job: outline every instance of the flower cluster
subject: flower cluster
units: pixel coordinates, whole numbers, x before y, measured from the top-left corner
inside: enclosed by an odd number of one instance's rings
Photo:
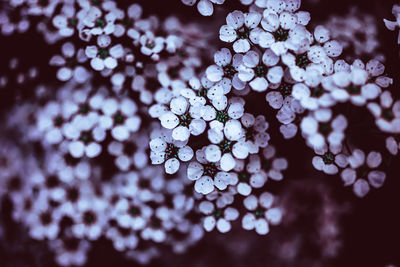
[[[390,158],[400,151],[400,102],[391,90],[392,81],[376,53],[376,28],[372,26],[363,32],[368,37],[365,43],[354,39],[361,24],[372,23],[369,17],[353,20],[354,11],[344,18],[333,17],[323,25],[310,26],[311,13],[300,10],[301,0],[241,0],[242,10],[228,10],[225,22],[212,33],[201,23],[183,23],[174,15],[161,20],[156,14],[145,17],[141,5],[134,3],[127,4],[111,0],[14,0],[0,14],[0,32],[6,36],[25,32],[34,26],[48,45],[56,47],[56,52],[45,59],[44,64],[55,79],[29,87],[31,94],[5,112],[4,127],[6,134],[0,138],[0,195],[9,198],[13,204],[12,219],[27,227],[30,237],[47,243],[59,265],[84,265],[92,243],[101,238],[108,239],[116,250],[141,263],[147,263],[159,254],[162,244],[181,254],[201,239],[205,233],[216,229],[222,233],[229,232],[239,220],[243,229],[265,235],[285,219],[286,211],[274,185],[283,179],[291,157],[296,156],[298,161],[328,175],[335,175],[359,197],[365,197],[370,189],[383,187]],[[223,5],[224,0],[181,0],[186,5],[196,5],[202,16],[212,16],[215,5]],[[16,83],[27,84],[40,75],[36,67],[17,75]],[[288,147],[280,143],[291,138],[311,151],[285,151]],[[365,137],[367,142],[374,143],[372,129],[386,140],[372,149],[359,140]],[[7,88],[14,84],[3,74],[0,78],[0,86]],[[17,58],[9,61],[9,70],[15,70],[19,64]],[[385,20],[386,26],[393,31],[399,23]],[[225,47],[216,47],[210,38],[219,39]],[[398,19],[400,10],[396,5],[392,11]],[[360,58],[366,55],[373,58],[368,61]]]

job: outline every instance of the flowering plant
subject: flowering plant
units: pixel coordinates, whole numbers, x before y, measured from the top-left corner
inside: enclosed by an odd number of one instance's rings
[[[184,253],[212,231],[224,233],[236,231],[236,227],[263,235],[290,224],[299,213],[291,208],[296,205],[289,196],[299,187],[292,172],[298,176],[335,176],[360,199],[382,187],[390,175],[391,162],[400,151],[400,102],[391,77],[385,68],[386,54],[380,50],[376,24],[371,14],[357,17],[359,10],[352,7],[346,16],[332,16],[317,24],[311,21],[311,13],[301,9],[301,0],[242,0],[235,4],[222,0],[181,0],[184,5],[197,7],[199,15],[215,21],[216,28],[194,20],[190,24],[178,16],[151,15],[138,3],[110,0],[11,0],[0,5],[0,27],[2,40],[11,42],[14,36],[37,36],[48,49],[34,66],[26,70],[16,49],[12,51],[5,74],[0,74],[0,87],[13,92],[17,101],[3,110],[0,156],[0,196],[12,203],[11,218],[27,229],[30,238],[46,243],[55,256],[58,266],[85,265],[90,247],[100,239],[110,240],[114,249],[144,265],[159,256],[167,246],[177,253]],[[324,211],[320,231],[321,242],[328,242],[328,253],[336,255],[338,232],[335,223],[340,212]],[[321,195],[323,205],[336,208],[328,186],[310,187]],[[394,5],[392,12],[397,21],[384,20],[384,25],[393,32],[399,25],[400,6]],[[325,229],[331,222],[334,234]],[[361,40],[352,37],[365,34]],[[12,72],[18,72],[13,81]]]

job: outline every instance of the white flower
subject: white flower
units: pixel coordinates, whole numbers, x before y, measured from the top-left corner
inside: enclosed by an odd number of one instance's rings
[[[289,10],[285,10],[281,7],[286,5],[284,4],[275,4],[280,1],[275,1],[267,4],[275,5],[271,8],[265,9],[263,13],[263,18],[261,22],[262,28],[266,31],[259,34],[259,45],[264,48],[271,48],[274,53],[279,56],[285,54],[289,49],[293,51],[298,51],[307,46],[311,43],[310,33],[304,27],[308,22],[308,20],[301,17]]]
[[[226,25],[224,25],[220,28],[219,35],[221,40],[229,43],[233,42],[233,48],[235,52],[239,53],[243,53],[248,52],[251,46],[250,42],[254,42],[257,43],[258,36],[261,29],[257,27],[261,20],[262,16],[258,13],[252,12],[243,14],[243,12],[237,10],[228,14],[226,18]]]
[[[127,9],[127,10],[125,15],[125,12],[120,13],[118,18],[119,19],[114,22],[114,28],[113,35],[117,37],[122,37],[126,32],[130,30],[135,31],[133,28],[135,24],[141,17],[143,12],[142,8],[139,4],[135,3],[130,5]]]
[[[274,146],[270,145],[267,146],[267,147],[263,149],[262,166],[264,166],[264,168],[269,178],[275,181],[280,181],[282,180],[284,176],[283,177],[282,171],[286,170],[288,167],[288,162],[285,158],[281,157],[276,157],[276,150]]]
[[[33,238],[37,240],[41,240],[46,239],[54,240],[57,236],[60,230],[59,224],[61,219],[61,213],[51,207],[48,200],[44,199],[44,195],[40,194],[33,204],[33,206],[27,213],[23,219],[29,228],[29,235]]]
[[[80,135],[79,139],[71,142],[69,143],[68,148],[70,153],[73,157],[78,158],[82,157],[85,155],[90,158],[96,157],[101,154],[102,149],[100,145],[98,143],[94,142],[91,132],[87,131],[83,131]]]
[[[124,98],[120,100],[112,98],[108,98],[103,100],[101,109],[103,113],[99,119],[99,125],[104,129],[111,130],[111,134],[113,138],[119,141],[123,141],[128,139],[133,132],[137,132],[139,130],[141,122],[141,118],[136,114],[137,106],[135,102],[128,98]]]
[[[141,47],[140,49],[143,54],[147,56],[152,56],[153,59],[157,60],[158,58],[158,53],[160,53],[164,48],[164,38],[160,37],[156,37],[153,32],[149,31],[146,31],[146,33],[140,37],[139,42],[140,40]]]
[[[381,165],[382,161],[382,157],[379,152],[371,151],[366,157],[364,152],[356,148],[348,158],[349,167],[345,169],[341,172],[341,177],[343,181],[345,186],[353,185],[353,191],[355,195],[361,198],[365,196],[370,190],[370,185],[376,188],[380,188],[383,184],[386,178],[385,172],[376,169]]]
[[[287,97],[292,95],[292,90],[293,86],[292,81],[289,74],[287,69],[284,74],[284,78],[280,83],[276,84],[270,84],[269,92],[266,95],[266,101],[268,102],[269,106],[273,108],[274,109],[279,109],[283,106],[284,102],[284,101]]]
[[[373,102],[367,104],[367,107],[372,114],[375,118],[375,122],[378,127],[382,131],[390,133],[400,133],[400,101],[393,102],[393,99],[390,91],[384,91],[380,96],[380,104]]]
[[[75,29],[82,26],[82,22],[78,17],[78,15],[74,6],[70,4],[64,4],[62,7],[60,14],[55,15],[52,20],[52,22],[53,26],[57,28],[60,35],[64,37],[69,37],[71,36],[75,33]]]
[[[252,188],[261,188],[267,181],[268,176],[266,172],[262,169],[260,157],[257,155],[251,155],[247,163],[243,160],[237,161],[234,169],[235,173],[233,174],[237,176],[236,180],[238,181],[236,188],[239,194],[246,196],[252,193]]]
[[[182,96],[177,97],[172,99],[170,103],[170,111],[167,111],[159,117],[161,124],[164,128],[171,129],[172,131],[172,137],[176,140],[180,141],[184,141],[188,140],[191,134],[197,136],[204,132],[206,125],[205,121],[201,119],[201,109],[195,106],[191,106],[189,102],[186,98]]]
[[[197,7],[198,10],[201,15],[206,16],[211,16],[213,13],[214,9],[213,4],[220,5],[221,5],[226,1],[224,0],[199,0],[198,3],[197,0],[181,0],[185,5],[192,6],[196,3],[197,1]]]
[[[333,146],[340,146],[345,137],[344,132],[347,127],[347,119],[342,115],[337,115],[333,120],[332,115],[332,111],[328,109],[319,109],[309,115],[302,120],[301,125],[302,133],[305,135],[308,145],[313,148],[321,148],[325,146],[326,142]]]
[[[78,205],[79,209],[74,216],[75,223],[72,227],[72,230],[75,236],[82,238],[86,237],[90,240],[97,240],[101,236],[103,229],[105,225],[105,217],[101,216],[104,210],[105,206],[105,201],[100,199],[93,199],[90,203],[91,203],[89,208],[89,200],[85,199],[79,201],[82,202]]]
[[[329,149],[325,146],[320,149],[315,149],[315,153],[321,156],[313,156],[312,163],[315,169],[322,171],[327,174],[332,175],[339,173],[339,168],[345,168],[348,164],[346,155],[342,154],[342,150],[341,146],[330,146]]]
[[[238,77],[238,69],[242,62],[243,55],[239,54],[235,54],[233,58],[231,53],[228,48],[223,48],[214,54],[214,60],[216,64],[209,66],[206,70],[206,75],[208,79],[212,82],[218,82],[222,81],[228,83],[229,91],[232,84],[235,88],[239,90],[244,89],[245,85]],[[222,84],[220,86],[224,87]]]
[[[113,34],[116,28],[115,25],[115,21],[122,18],[123,14],[122,10],[118,9],[115,5],[108,3],[109,4],[102,5],[100,10],[100,8],[96,6],[93,6],[88,9],[83,9],[83,12],[86,12],[86,14],[82,14],[82,21],[85,27],[81,27],[80,31],[87,31],[91,35],[101,35],[103,34],[108,35]]]
[[[164,163],[165,171],[169,174],[176,173],[179,169],[180,165],[180,161],[186,162],[190,160],[193,156],[193,151],[190,147],[185,144],[188,142],[183,142],[172,139],[172,131],[165,129],[155,130],[152,134],[150,144],[151,153],[150,154],[150,158],[153,164],[160,164]]]
[[[305,110],[301,105],[299,101],[295,99],[291,96],[288,96],[282,100],[282,104],[283,104],[278,112],[277,111],[276,117],[281,124],[287,125],[295,123],[296,119],[302,118],[302,114]],[[280,95],[282,93],[280,92],[276,92],[276,96]],[[267,96],[268,98],[268,93]],[[278,104],[280,103],[275,103]]]
[[[43,15],[47,17],[51,17],[55,10],[58,3],[58,1],[50,1],[42,3],[41,1],[37,0],[33,0],[29,2],[29,9],[27,10],[28,14],[30,14],[36,16]]]
[[[389,77],[378,76],[384,72],[384,66],[375,60],[372,60],[367,63],[365,70],[362,62],[355,61],[350,71],[340,71],[333,74],[333,82],[336,87],[332,90],[331,95],[338,101],[343,102],[350,100],[354,105],[361,106],[365,105],[368,101],[376,99],[381,93],[381,87],[387,87],[392,81]],[[359,63],[362,63],[361,67]]]
[[[122,142],[117,141],[113,141],[107,146],[108,153],[115,157],[114,163],[119,169],[123,171],[127,171],[132,165],[138,169],[143,168],[148,164],[148,156],[146,150],[148,147],[149,141],[147,135],[143,134],[135,134],[126,140]]]
[[[122,58],[124,54],[123,47],[119,44],[113,46],[109,48],[108,47],[111,41],[109,36],[104,35],[100,35],[98,38],[98,43],[99,47],[97,46],[86,46],[85,52],[86,56],[91,59],[90,63],[93,69],[97,71],[101,71],[105,69],[105,68],[110,69],[115,69],[118,64],[118,60]]]
[[[243,57],[243,64],[239,67],[239,71],[238,78],[244,82],[248,82],[252,89],[258,92],[264,91],[268,88],[269,82],[276,84],[280,82],[283,76],[283,69],[279,66],[275,66],[279,61],[279,57],[274,54],[271,49],[267,49],[264,53],[261,61],[258,53],[252,50],[247,52]]]
[[[55,259],[58,264],[62,266],[69,266],[74,265],[79,266],[84,265],[87,259],[87,254],[90,247],[90,243],[86,240],[78,239],[68,235],[65,239],[57,239],[53,241],[49,244],[50,249],[55,252]]]
[[[131,229],[137,231],[144,229],[146,225],[153,213],[153,209],[138,199],[130,199],[122,197],[115,203],[110,215],[110,217],[116,220],[119,226],[124,228]]]
[[[66,101],[63,111],[72,115],[69,121],[65,123],[62,129],[62,133],[68,141],[66,144],[67,149],[72,156],[79,159],[85,155],[91,158],[96,157],[101,153],[102,149],[100,144],[106,137],[106,130],[102,127],[99,126],[100,115],[98,108],[96,105],[98,95],[102,99],[101,94],[93,96],[92,98],[88,99],[87,91],[75,91],[73,97],[75,98],[73,102]]]
[[[194,68],[191,66],[181,66],[180,61],[176,60],[171,60],[167,61],[161,61],[156,64],[157,76],[158,80],[163,87],[167,87],[172,86],[177,83],[182,83],[182,81],[188,81],[194,77]]]
[[[39,131],[43,134],[44,141],[50,144],[57,144],[61,142],[64,138],[62,133],[62,129],[65,123],[69,118],[69,114],[63,112],[62,107],[63,106],[56,102],[49,102],[43,109],[38,112],[37,119],[37,127]]]
[[[260,115],[255,118],[252,114],[246,113],[241,117],[241,122],[243,126],[244,130],[244,138],[249,147],[249,153],[252,154],[258,153],[259,148],[265,148],[268,144],[270,137],[267,131],[269,124],[263,115]]]
[[[322,84],[318,83],[324,79],[329,79],[326,77],[320,79],[318,78],[316,82],[311,85],[309,81],[307,81],[307,77],[305,83],[298,83],[293,86],[293,91],[292,95],[295,99],[299,100],[302,106],[307,109],[311,110],[315,110],[319,108],[327,108],[332,106],[336,104],[336,100],[334,98],[331,94],[330,91],[325,89]],[[315,71],[314,73],[319,76],[321,76],[319,72]],[[308,72],[308,77],[313,72]]]
[[[269,224],[277,225],[281,222],[282,216],[282,209],[275,207],[273,207],[274,203],[274,196],[268,192],[263,192],[258,198],[254,195],[250,195],[244,199],[243,203],[247,210],[252,211],[245,214],[242,219],[242,227],[246,230],[251,230],[255,229],[258,234],[263,235],[267,234],[269,231]]]
[[[236,184],[235,177],[232,176],[232,174],[226,171],[232,170],[236,163],[232,156],[229,158],[227,158],[226,154],[221,158],[221,162],[213,163],[208,162],[206,157],[207,147],[204,147],[203,149],[196,151],[196,156],[197,162],[191,162],[187,169],[187,175],[188,179],[196,181],[195,184],[195,189],[198,193],[207,194],[211,193],[215,187],[219,190],[224,190],[230,185]]]
[[[51,58],[49,64],[56,66],[60,66],[60,68],[57,72],[57,77],[60,81],[64,81],[64,82],[69,80],[73,77],[78,83],[82,83],[86,81],[91,76],[84,66],[79,66],[79,63],[84,63],[87,59],[87,58],[82,49],[76,50],[74,46],[71,42],[68,42],[62,45],[62,55],[56,55]]]
[[[201,213],[207,215],[203,221],[203,225],[204,229],[208,232],[212,231],[216,227],[222,233],[229,232],[231,228],[231,224],[230,222],[235,220],[239,217],[239,213],[236,209],[231,207],[221,208],[215,207],[213,203],[209,201],[202,201],[199,205],[199,209]]]

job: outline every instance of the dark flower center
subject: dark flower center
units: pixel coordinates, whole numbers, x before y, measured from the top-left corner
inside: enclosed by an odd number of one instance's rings
[[[385,108],[387,109],[383,109],[382,112],[382,116],[385,120],[390,121],[394,119],[394,115],[391,109],[389,108]]]
[[[246,27],[243,27],[241,28],[237,30],[236,29],[237,37],[237,38],[242,39],[246,39],[248,38],[250,34],[250,30]]]
[[[297,55],[296,58],[296,65],[301,68],[305,69],[311,62],[308,58],[307,53],[302,53],[304,54]]]
[[[137,206],[131,206],[129,209],[129,214],[134,217],[140,215],[141,213],[140,207],[139,209]]]
[[[204,168],[203,175],[213,177],[217,174],[218,170],[215,164],[214,163],[210,163],[206,165],[204,165]]]
[[[246,171],[243,171],[239,173],[238,176],[240,182],[249,183],[250,178],[250,174]]]
[[[232,64],[229,64],[223,67],[224,76],[228,78],[232,78],[237,72],[235,68]]]
[[[76,188],[71,188],[67,190],[67,199],[72,202],[76,202],[78,200],[79,196],[79,190]]]
[[[256,77],[265,77],[267,73],[268,69],[264,64],[261,63],[255,67],[254,72]]]
[[[221,209],[216,208],[215,210],[214,208],[214,212],[213,210],[212,216],[214,216],[214,218],[218,219],[222,217],[223,215],[223,210]]]
[[[284,98],[291,95],[292,93],[292,87],[293,87],[292,85],[288,83],[282,82],[278,89],[281,94]]]
[[[96,219],[96,215],[91,211],[86,211],[83,215],[83,222],[87,225],[91,225],[95,223],[97,218]]]
[[[320,86],[316,86],[318,87],[311,88],[311,96],[314,97],[319,97],[323,95],[324,91],[324,89]]]
[[[346,89],[350,95],[355,95],[360,94],[361,90],[361,88],[360,87],[353,84],[349,85]]]
[[[106,26],[106,21],[104,19],[100,18],[96,20],[95,23],[95,27],[100,27],[102,28]]]
[[[357,174],[357,177],[364,178],[366,178],[370,170],[370,168],[366,165],[365,164],[361,166],[356,170]]]
[[[219,144],[219,148],[220,148],[222,153],[227,153],[231,152],[233,146],[233,142],[225,139]]]
[[[197,96],[204,97],[208,96],[207,95],[208,89],[204,88],[200,88],[202,89],[196,91]]]
[[[119,111],[117,111],[114,115],[113,117],[114,125],[120,125],[124,123],[126,118],[126,116],[125,116]]]
[[[155,47],[155,45],[154,41],[150,41],[148,40],[145,45],[147,48],[151,49]]]
[[[155,229],[157,229],[161,228],[161,221],[157,218],[153,218],[151,221],[151,227]]]
[[[64,159],[67,164],[67,165],[72,166],[76,166],[80,161],[80,160],[71,156],[70,154],[66,154],[64,157]]]
[[[255,209],[254,214],[256,217],[257,218],[263,218],[264,216],[265,210],[266,209],[260,206],[259,206]]]
[[[253,127],[248,127],[250,128],[246,128],[244,129],[246,140],[253,140],[256,134],[256,132]]]
[[[139,187],[143,189],[149,188],[150,184],[149,180],[145,179],[141,179],[139,182]]]
[[[273,33],[273,34],[276,41],[286,41],[288,39],[289,35],[289,30],[285,30],[285,29],[280,28]]]
[[[100,48],[102,49],[99,49],[97,55],[102,59],[103,59],[107,58],[109,54],[107,49],[103,48]]]
[[[111,197],[111,201],[110,199],[111,204],[115,205],[118,201],[119,200],[119,196],[118,195],[114,195]]]
[[[178,156],[179,148],[174,145],[175,144],[169,143],[168,142],[167,147],[165,151],[165,160],[167,160],[171,158],[178,158]]]
[[[32,203],[30,199],[25,199],[24,202],[24,210],[27,211],[31,210],[32,206]]]
[[[54,120],[54,125],[57,127],[63,126],[62,125],[64,122],[64,120],[62,116],[57,116]]]
[[[79,140],[80,140],[85,144],[87,144],[93,141],[92,133],[89,131],[83,131],[80,136]]]
[[[184,58],[188,57],[188,54],[182,49],[178,49],[176,52],[179,57]]]
[[[73,28],[75,28],[77,24],[78,20],[75,18],[72,18],[68,19],[68,27]]]
[[[81,104],[79,108],[79,113],[82,114],[86,114],[90,111],[90,107],[86,102],[85,104]]]
[[[121,235],[122,236],[127,237],[131,232],[132,231],[128,228],[118,227],[118,230]]]
[[[173,68],[168,68],[167,72],[168,76],[172,79],[177,79],[179,76],[179,67],[171,67]]]
[[[91,0],[91,4],[95,6],[100,6],[100,5],[102,2],[102,0]]]
[[[325,164],[333,164],[335,159],[335,158],[334,154],[330,152],[326,152],[323,156],[324,157],[322,157]]]
[[[65,65],[66,67],[73,68],[75,65],[76,67],[77,61],[74,57],[70,58],[66,58],[65,61],[66,61]]]
[[[191,118],[190,114],[187,113],[179,116],[178,115],[180,122],[179,124],[180,126],[189,127],[190,124],[192,120],[192,116]]]
[[[47,211],[43,213],[40,216],[40,220],[43,226],[44,224],[45,226],[50,224],[52,221],[52,217],[50,212]]]
[[[224,123],[225,123],[229,120],[229,116],[227,112],[225,111],[217,111],[216,114],[216,118],[219,122]]]

